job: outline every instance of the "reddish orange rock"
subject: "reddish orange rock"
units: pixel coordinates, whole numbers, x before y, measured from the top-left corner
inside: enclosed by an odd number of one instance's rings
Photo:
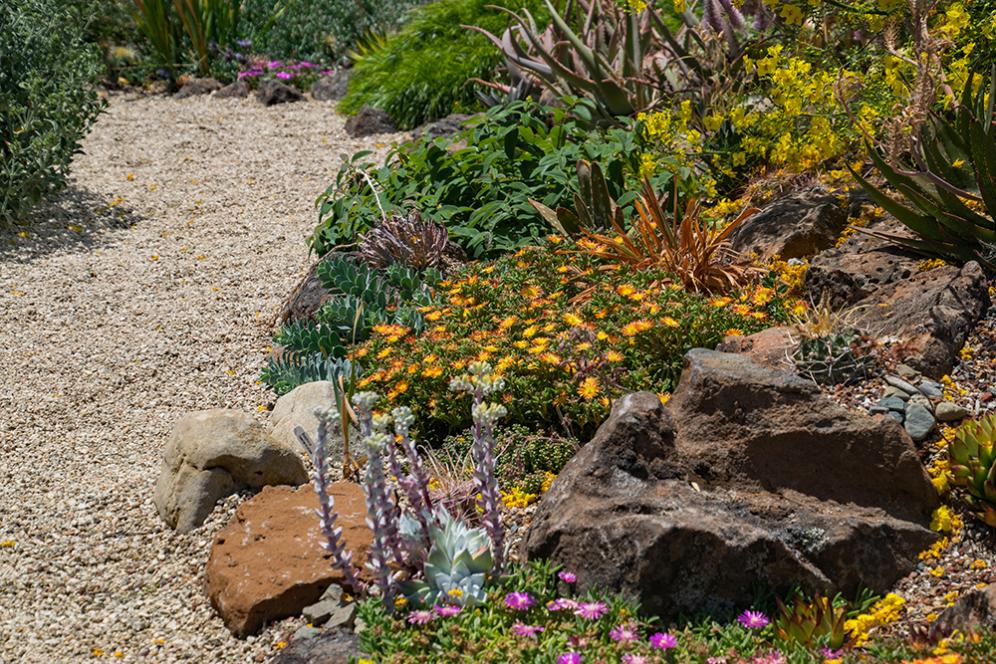
[[[238,507],[232,521],[215,537],[205,570],[207,590],[212,604],[234,635],[242,637],[255,633],[269,622],[297,614],[305,607],[317,601],[330,584],[343,582],[342,574],[331,566],[331,557],[320,545],[323,540],[315,511],[318,507],[317,497],[309,484],[300,487],[270,486]],[[343,536],[354,557],[354,563],[362,569],[373,536],[365,524],[366,510],[362,489],[354,483],[338,482],[330,486]]]

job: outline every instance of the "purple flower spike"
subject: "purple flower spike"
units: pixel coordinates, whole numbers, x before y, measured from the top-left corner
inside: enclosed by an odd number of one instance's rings
[[[677,638],[673,635],[669,633],[657,632],[650,637],[649,641],[652,648],[660,650],[666,650],[674,648],[677,646]]]
[[[443,606],[437,604],[434,608],[435,612],[441,617],[451,617],[461,613],[462,607],[458,605],[447,605]]]
[[[427,610],[418,610],[410,612],[406,620],[411,624],[417,624],[421,625],[429,622],[434,619],[432,612]]]
[[[627,643],[637,641],[640,637],[636,626],[632,623],[625,623],[627,624],[617,625],[611,629],[609,635],[612,640],[619,643]]]
[[[590,620],[597,620],[603,616],[608,610],[607,605],[603,602],[579,602],[575,611],[575,615]]]
[[[770,621],[766,615],[762,612],[750,610],[746,610],[736,619],[740,624],[746,628],[751,629],[761,629],[768,625]]]
[[[582,660],[580,653],[574,652],[568,652],[560,655],[557,659],[557,664],[581,664]]]
[[[573,584],[577,581],[577,577],[574,573],[566,571],[562,571],[558,573],[558,578],[562,581],[569,584]]]
[[[513,592],[506,594],[504,601],[507,607],[519,611],[523,611],[527,610],[535,604],[535,600],[526,592]]]
[[[527,625],[517,621],[513,626],[512,629],[516,635],[521,637],[532,638],[545,631],[545,628],[541,626],[537,626]]]

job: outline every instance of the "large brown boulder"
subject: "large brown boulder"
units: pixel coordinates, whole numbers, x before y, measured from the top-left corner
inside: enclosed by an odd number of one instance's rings
[[[915,567],[918,553],[938,538],[927,526],[938,500],[908,438],[896,422],[848,411],[823,397],[814,386],[795,375],[755,364],[747,357],[695,349],[688,354],[682,379],[667,408],[650,392],[620,398],[593,440],[569,463],[541,502],[524,544],[527,558],[547,557],[577,573],[580,587],[617,590],[639,600],[648,612],[668,617],[704,612],[724,613],[749,604],[758,586],[784,593],[797,586],[823,592],[852,592],[863,586],[882,592]]]
[[[971,261],[962,267],[947,265],[927,270],[920,269],[922,258],[878,238],[857,232],[839,247],[823,252],[814,258],[807,273],[805,288],[808,295],[815,302],[826,296],[834,309],[855,311],[858,325],[872,336],[894,340],[899,359],[933,379],[949,373],[970,332],[991,305],[985,273],[977,263]],[[897,234],[906,232],[895,220],[886,220],[873,227],[877,230]]]
[[[207,590],[211,602],[233,634],[241,637],[255,633],[269,622],[300,613],[303,608],[317,602],[331,583],[344,584],[343,574],[331,566],[331,555],[320,546],[323,541],[315,511],[318,507],[317,497],[310,486],[296,487],[269,487],[239,506],[231,522],[215,537],[205,571]],[[339,517],[337,522],[347,546],[354,554],[353,562],[362,569],[372,537],[365,523],[366,511],[363,493],[358,485],[345,481],[331,484],[330,491]]]
[[[736,228],[730,237],[734,250],[746,255],[755,255],[760,258],[767,259],[777,256],[784,260],[809,256],[834,245],[847,224],[848,217],[846,207],[835,195],[818,189],[799,192],[777,199]]]
[[[930,635],[938,639],[946,637],[957,631],[965,635],[982,631],[990,631],[996,628],[996,584],[991,584],[980,589],[973,589],[960,597],[954,605],[944,610],[938,618],[931,626]]]

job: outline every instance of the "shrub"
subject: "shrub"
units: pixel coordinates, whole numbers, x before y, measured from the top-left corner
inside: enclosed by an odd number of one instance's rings
[[[246,24],[246,36],[251,39],[255,50],[273,58],[328,62],[342,60],[365,34],[389,30],[400,26],[410,7],[419,4],[417,0],[288,0],[285,10],[274,20],[271,15],[275,0],[246,0],[243,10]]]
[[[731,293],[730,297],[709,297],[688,292],[669,274],[656,266],[640,271],[613,269],[577,246],[528,248],[489,264],[475,264],[442,286],[445,303],[420,308],[427,330],[420,336],[410,332],[374,333],[368,342],[351,354],[368,368],[358,387],[380,390],[393,404],[411,406],[422,426],[460,432],[468,422],[447,389],[449,380],[473,360],[491,360],[507,382],[508,423],[560,426],[583,440],[606,416],[611,398],[639,389],[664,393],[672,389],[680,373],[684,352],[694,347],[714,347],[728,332],[752,333],[786,317],[785,286],[769,274],[765,286]]]
[[[79,151],[81,141],[104,105],[94,87],[101,73],[99,51],[80,37],[80,28],[89,19],[78,9],[65,6],[56,0],[23,0],[0,5],[0,125],[0,225],[16,222],[46,195],[64,186],[72,157]]]
[[[510,21],[506,15],[488,7],[488,0],[438,0],[412,11],[409,21],[396,33],[370,42],[354,56],[356,62],[348,93],[339,106],[341,111],[351,114],[368,105],[387,111],[400,129],[411,129],[423,123],[452,113],[476,109],[478,105],[470,79],[488,77],[501,62],[501,57],[484,36],[466,29],[462,25],[479,25],[491,31],[503,31]],[[543,4],[538,0],[523,0],[530,9],[538,12]]]
[[[579,158],[598,162],[607,180],[610,195],[625,206],[632,207],[633,194],[638,187],[640,164],[640,140],[628,127],[593,132],[571,118],[567,109],[548,108],[528,101],[490,109],[487,113],[469,121],[466,128],[451,138],[424,138],[395,149],[380,168],[363,161],[371,153],[359,151],[338,173],[336,180],[318,200],[320,221],[311,239],[312,250],[321,255],[369,230],[381,216],[380,203],[388,214],[413,204],[426,217],[446,226],[452,238],[475,256],[497,255],[534,242],[550,230],[546,221],[530,203],[531,199],[553,208],[569,204],[578,188],[575,170]],[[653,181],[660,189],[670,181],[670,172],[663,168]],[[683,189],[693,190],[690,169],[682,167]]]

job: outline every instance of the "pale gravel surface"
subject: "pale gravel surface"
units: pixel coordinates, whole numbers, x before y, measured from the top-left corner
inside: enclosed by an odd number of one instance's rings
[[[254,413],[273,396],[255,381],[269,342],[268,321],[308,264],[305,238],[315,223],[314,199],[332,179],[343,155],[365,147],[381,148],[395,136],[348,139],[330,105],[310,102],[264,108],[252,100],[172,99],[116,96],[98,122],[73,166],[73,185],[26,236],[0,232],[0,662],[77,662],[100,658],[137,662],[262,662],[295,623],[274,626],[255,639],[240,641],[230,636],[205,599],[202,571],[210,540],[238,500],[220,506],[206,526],[188,535],[175,535],[161,523],[151,499],[163,449],[171,424],[187,410],[228,406]]]

